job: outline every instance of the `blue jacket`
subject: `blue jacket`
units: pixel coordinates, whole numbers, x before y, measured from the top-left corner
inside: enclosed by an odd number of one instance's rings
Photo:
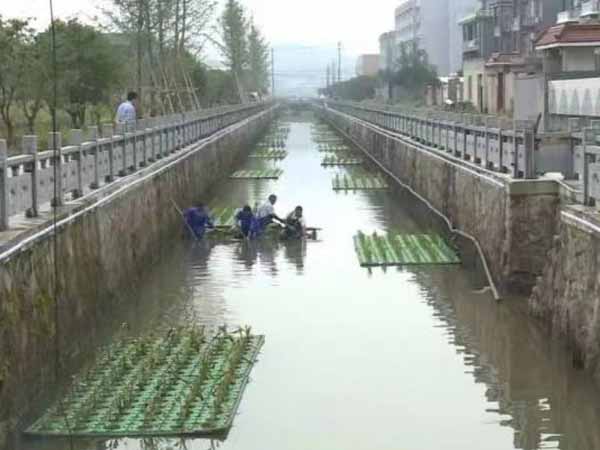
[[[189,226],[194,232],[198,238],[202,238],[206,232],[206,228],[211,228],[214,226],[211,219],[205,211],[201,209],[197,208],[188,208],[184,213],[185,219]]]

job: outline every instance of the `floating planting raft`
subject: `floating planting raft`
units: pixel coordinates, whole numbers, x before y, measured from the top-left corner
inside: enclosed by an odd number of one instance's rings
[[[288,154],[286,151],[272,148],[265,149],[261,149],[254,152],[249,155],[250,158],[267,159],[285,159]]]
[[[341,145],[335,144],[336,145],[326,144],[322,144],[318,146],[318,148],[320,152],[346,152],[350,151],[350,147],[347,146],[342,144]]]
[[[328,155],[323,158],[322,163],[323,166],[340,166],[359,165],[363,163],[362,159],[356,157],[335,155]]]
[[[277,179],[283,174],[283,170],[279,169],[265,169],[261,170],[241,170],[234,173],[229,178],[236,179]]]
[[[208,338],[202,329],[184,329],[172,330],[164,337],[147,337],[118,342],[104,351],[93,367],[74,382],[66,397],[53,406],[25,432],[30,435],[66,437],[103,437],[107,438],[159,436],[214,435],[225,433],[231,426],[251,371],[264,340],[264,336],[254,336],[248,328],[232,333],[222,330],[214,337]]]
[[[217,228],[232,228],[235,224],[235,214],[238,209],[239,208],[228,207],[224,208],[215,208],[211,211],[214,219],[214,223]]]
[[[332,136],[325,136],[317,137],[316,139],[317,143],[322,144],[343,144],[344,140],[340,137],[334,135]]]
[[[378,176],[352,176],[336,174],[335,178],[333,180],[333,189],[337,191],[348,190],[383,190],[388,189],[388,184],[384,179]]]
[[[415,265],[439,265],[460,264],[460,260],[454,249],[439,235],[402,235],[398,234],[380,235],[374,234],[370,236],[360,232],[354,238],[354,244],[360,265],[364,267]]]

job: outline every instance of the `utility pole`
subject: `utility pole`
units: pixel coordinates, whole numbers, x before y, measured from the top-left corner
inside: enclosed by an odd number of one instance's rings
[[[274,99],[275,95],[275,71],[274,52],[274,48],[272,48],[271,51],[271,68],[272,88],[272,96]]]
[[[342,80],[341,75],[341,57],[342,43],[340,42],[338,42],[338,82],[339,84]]]
[[[328,89],[330,88],[331,72],[331,68],[328,64],[327,66],[326,73],[326,88]]]

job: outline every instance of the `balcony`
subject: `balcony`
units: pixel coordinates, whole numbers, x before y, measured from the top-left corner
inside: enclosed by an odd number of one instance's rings
[[[579,16],[578,11],[572,10],[569,10],[558,13],[557,19],[557,23],[558,25],[567,23],[572,22],[577,22]]]
[[[586,17],[598,15],[600,12],[600,7],[599,3],[600,3],[598,0],[590,0],[583,2],[581,5],[581,11],[580,16],[582,17]]]
[[[467,53],[476,52],[480,50],[480,43],[479,39],[473,39],[471,40],[465,40],[463,43],[463,53]]]

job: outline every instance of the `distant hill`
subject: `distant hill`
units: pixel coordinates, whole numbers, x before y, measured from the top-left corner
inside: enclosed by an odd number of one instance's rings
[[[333,61],[337,61],[337,48],[335,43],[330,46],[305,46],[298,44],[274,45],[275,55],[275,70],[276,94],[288,96],[313,96],[317,94],[318,89],[326,85],[326,69]],[[347,79],[353,77],[355,73],[355,65],[357,56],[342,52],[342,79]]]

